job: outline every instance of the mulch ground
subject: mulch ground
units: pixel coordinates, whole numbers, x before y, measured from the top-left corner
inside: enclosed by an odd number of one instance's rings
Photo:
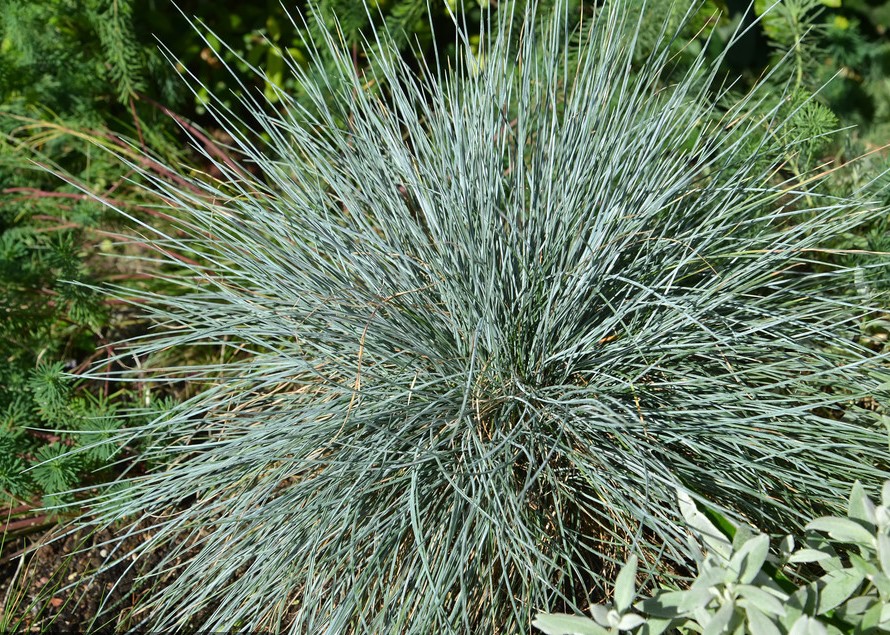
[[[115,538],[112,529],[99,531],[82,530],[52,541],[52,530],[34,542],[40,545],[35,551],[7,562],[0,569],[0,633],[85,633],[101,635],[113,633],[119,621],[125,617],[144,591],[134,586],[138,568],[125,561],[96,574],[108,554],[107,542]],[[140,559],[139,570],[149,570],[161,561],[163,554],[154,551]],[[122,540],[123,553],[135,547],[145,536],[138,534]],[[137,626],[127,626],[126,633],[145,633]]]

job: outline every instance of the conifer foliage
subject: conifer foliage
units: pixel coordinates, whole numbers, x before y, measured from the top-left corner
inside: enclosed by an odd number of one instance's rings
[[[132,390],[74,381],[64,375],[100,358],[122,331],[133,328],[132,315],[125,310],[111,310],[105,298],[92,287],[108,276],[122,282],[133,273],[101,256],[116,252],[111,237],[121,220],[70,183],[87,182],[90,190],[132,205],[122,166],[95,146],[109,143],[126,146],[119,136],[128,135],[173,159],[178,153],[166,134],[170,122],[155,126],[161,112],[141,99],[143,92],[170,104],[183,87],[166,81],[177,75],[145,41],[151,34],[137,30],[136,9],[146,5],[127,0],[47,0],[43,2],[10,1],[0,3],[0,360],[0,510],[29,510],[41,500],[54,506],[74,499],[61,493],[108,476],[107,462],[118,450],[106,445],[79,452],[121,421],[122,412],[139,401]],[[22,546],[7,540],[3,544],[12,551]],[[65,181],[38,166],[67,175]]]

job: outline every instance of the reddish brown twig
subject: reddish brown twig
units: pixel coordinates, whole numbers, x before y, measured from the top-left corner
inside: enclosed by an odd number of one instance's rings
[[[133,98],[132,99],[132,95],[129,99],[129,103],[133,119],[140,145],[144,150],[146,147],[145,141],[142,132],[140,121],[137,115]]]
[[[173,216],[145,206],[131,204],[117,199],[112,199],[97,195],[90,195],[81,193],[59,192],[54,192],[27,187],[4,188],[3,194],[14,194],[18,193],[26,195],[16,200],[40,198],[62,198],[81,201],[85,200],[92,201],[98,201],[111,207],[125,207],[142,212],[148,215],[171,221],[177,220]],[[40,218],[38,215],[34,218]]]
[[[0,511],[0,518],[9,518],[9,517],[33,510],[35,507],[32,505],[25,503],[16,507],[8,508],[4,511]]]
[[[183,117],[174,112],[165,106],[157,102],[146,96],[140,94],[140,99],[142,99],[176,121],[187,133],[200,142],[203,148],[211,155],[219,159],[234,172],[242,177],[248,177],[247,173],[233,161],[231,157],[219,147],[219,145],[208,137],[196,127]]]
[[[24,530],[32,530],[37,527],[52,524],[47,514],[42,514],[34,517],[5,522],[3,529],[3,532],[7,534],[15,532],[20,532]]]

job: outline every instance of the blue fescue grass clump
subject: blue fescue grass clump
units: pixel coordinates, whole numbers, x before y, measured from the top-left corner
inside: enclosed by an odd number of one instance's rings
[[[863,400],[882,396],[878,361],[856,343],[857,327],[872,301],[855,293],[854,270],[831,265],[820,248],[876,210],[859,201],[819,195],[820,174],[785,180],[784,162],[807,140],[783,134],[782,101],[760,89],[733,100],[704,54],[676,69],[670,46],[660,46],[635,66],[635,14],[612,2],[571,36],[566,29],[564,1],[554,11],[493,18],[478,50],[465,43],[457,67],[411,71],[381,36],[367,48],[376,57],[367,74],[358,74],[334,32],[326,35],[336,71],[324,76],[294,64],[311,105],[278,95],[286,111],[275,115],[247,96],[267,145],[254,144],[222,108],[215,113],[254,170],[208,156],[226,178],[216,184],[186,177],[175,181],[144,175],[182,220],[176,232],[151,231],[160,254],[177,253],[199,263],[175,279],[180,295],[142,297],[159,327],[132,346],[140,357],[171,349],[202,346],[216,362],[157,370],[156,382],[186,377],[205,388],[160,421],[119,431],[117,440],[148,439],[147,458],[164,457],[165,465],[94,501],[99,521],[148,521],[147,539],[127,557],[165,546],[175,577],[149,597],[144,612],[159,630],[189,623],[216,631],[238,628],[333,633],[528,632],[537,608],[580,609],[629,551],[639,554],[642,568],[666,575],[689,555],[688,537],[675,503],[678,485],[727,513],[771,527],[798,527],[815,514],[840,506],[852,479],[874,484],[887,476],[887,432]]]

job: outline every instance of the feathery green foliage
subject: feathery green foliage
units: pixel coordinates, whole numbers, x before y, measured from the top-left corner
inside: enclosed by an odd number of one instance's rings
[[[47,0],[40,2],[9,0],[0,6],[0,113],[14,109],[19,115],[37,108],[59,116],[88,121],[96,126],[109,109],[108,98],[127,104],[157,79],[151,76],[150,59],[153,46],[138,39],[133,20],[134,1],[130,0],[87,0],[80,2],[65,0]],[[174,96],[169,92],[163,96],[165,100]]]
[[[529,630],[536,606],[585,607],[629,548],[647,571],[666,576],[692,554],[674,494],[677,488],[768,529],[801,527],[812,515],[834,510],[854,477],[873,485],[887,477],[886,432],[866,399],[886,397],[878,359],[854,340],[871,300],[853,292],[856,271],[817,258],[824,245],[882,209],[856,195],[835,198],[818,192],[819,175],[786,172],[786,161],[806,139],[784,133],[793,117],[760,86],[728,106],[718,67],[699,54],[675,73],[670,28],[640,65],[634,40],[638,15],[613,2],[590,20],[578,55],[567,55],[567,2],[558,2],[537,25],[534,2],[516,17],[500,11],[486,27],[478,49],[463,38],[456,68],[434,67],[417,76],[380,31],[366,53],[382,52],[361,76],[338,34],[321,28],[323,52],[309,51],[315,66],[290,65],[312,107],[278,92],[283,114],[270,116],[261,99],[244,96],[270,146],[260,150],[223,107],[213,111],[260,177],[207,157],[225,177],[216,183],[142,175],[163,202],[180,213],[179,234],[145,226],[162,259],[173,249],[193,259],[174,297],[145,293],[146,309],[159,328],[130,342],[137,357],[187,346],[213,350],[219,361],[157,370],[154,381],[206,382],[207,388],[164,418],[109,434],[120,446],[141,438],[146,458],[165,457],[163,468],[130,479],[126,497],[113,490],[95,499],[91,519],[148,521],[146,540],[120,559],[163,547],[175,575],[142,606],[154,628],[268,629],[292,632],[516,632]]]
[[[142,50],[133,33],[132,16],[132,2],[128,0],[89,0],[86,5],[86,13],[90,23],[98,34],[108,65],[108,76],[118,88],[118,99],[124,103],[137,96],[138,92],[145,90],[144,63],[141,59]]]
[[[786,68],[796,87],[822,91],[822,99],[847,123],[858,125],[861,129],[858,134],[866,138],[887,138],[886,112],[890,104],[890,89],[884,76],[890,60],[890,44],[884,34],[890,23],[890,4],[885,1],[883,9],[860,2],[841,2],[837,0],[780,0],[776,2],[757,0],[754,5],[759,15],[770,9],[763,17],[763,31],[775,56],[788,55],[792,61]]]
[[[131,325],[127,311],[111,311],[106,299],[90,287],[106,277],[126,278],[119,263],[99,262],[99,254],[116,252],[110,237],[121,222],[104,207],[47,171],[46,167],[68,175],[70,181],[90,182],[91,194],[100,193],[127,205],[132,204],[121,166],[107,153],[96,151],[96,143],[121,143],[116,135],[129,133],[175,159],[177,152],[165,133],[170,124],[152,128],[160,113],[139,98],[137,91],[145,91],[165,100],[176,95],[152,90],[154,81],[146,45],[137,37],[132,0],[48,0],[41,2],[11,0],[0,4],[0,360],[0,434],[9,453],[0,467],[0,507],[23,508],[41,498],[46,502],[59,502],[59,493],[93,481],[96,460],[77,461],[62,470],[65,460],[43,460],[80,445],[71,438],[59,443],[77,421],[104,420],[108,397],[131,406],[137,395],[121,389],[109,394],[101,385],[70,385],[61,374],[97,359],[96,348],[107,346]]]
[[[14,501],[23,502],[41,496],[45,506],[63,507],[76,502],[70,490],[98,482],[108,482],[113,475],[110,469],[124,451],[114,433],[128,420],[155,419],[172,405],[169,399],[160,399],[150,402],[140,413],[133,405],[133,391],[122,390],[107,396],[92,393],[75,384],[65,372],[63,363],[51,363],[39,363],[26,384],[17,388],[24,394],[12,404],[7,404],[0,425],[0,490],[4,495],[0,502],[14,508]],[[132,455],[133,445],[126,453]]]
[[[122,410],[140,401],[140,390],[114,389],[102,384],[74,384],[63,374],[109,356],[111,343],[136,324],[132,311],[111,308],[105,297],[92,288],[107,277],[129,285],[134,274],[118,261],[99,261],[100,255],[122,252],[110,239],[120,222],[108,210],[71,186],[59,186],[55,178],[25,163],[36,159],[52,164],[49,154],[78,178],[91,181],[94,191],[115,191],[115,201],[130,206],[125,184],[110,188],[110,178],[120,178],[120,164],[115,169],[108,153],[82,150],[89,143],[77,138],[78,133],[51,122],[39,122],[24,118],[16,120],[25,131],[0,143],[0,176],[5,185],[0,204],[0,360],[0,432],[9,453],[0,469],[0,505],[15,507],[48,496],[55,499],[59,493],[94,480],[93,471],[100,467],[94,460],[78,461],[76,468],[59,473],[39,468],[41,447],[57,446],[59,438],[96,417],[100,420],[120,405]],[[37,140],[37,148],[30,148],[24,140]],[[72,438],[63,447],[79,447]]]

